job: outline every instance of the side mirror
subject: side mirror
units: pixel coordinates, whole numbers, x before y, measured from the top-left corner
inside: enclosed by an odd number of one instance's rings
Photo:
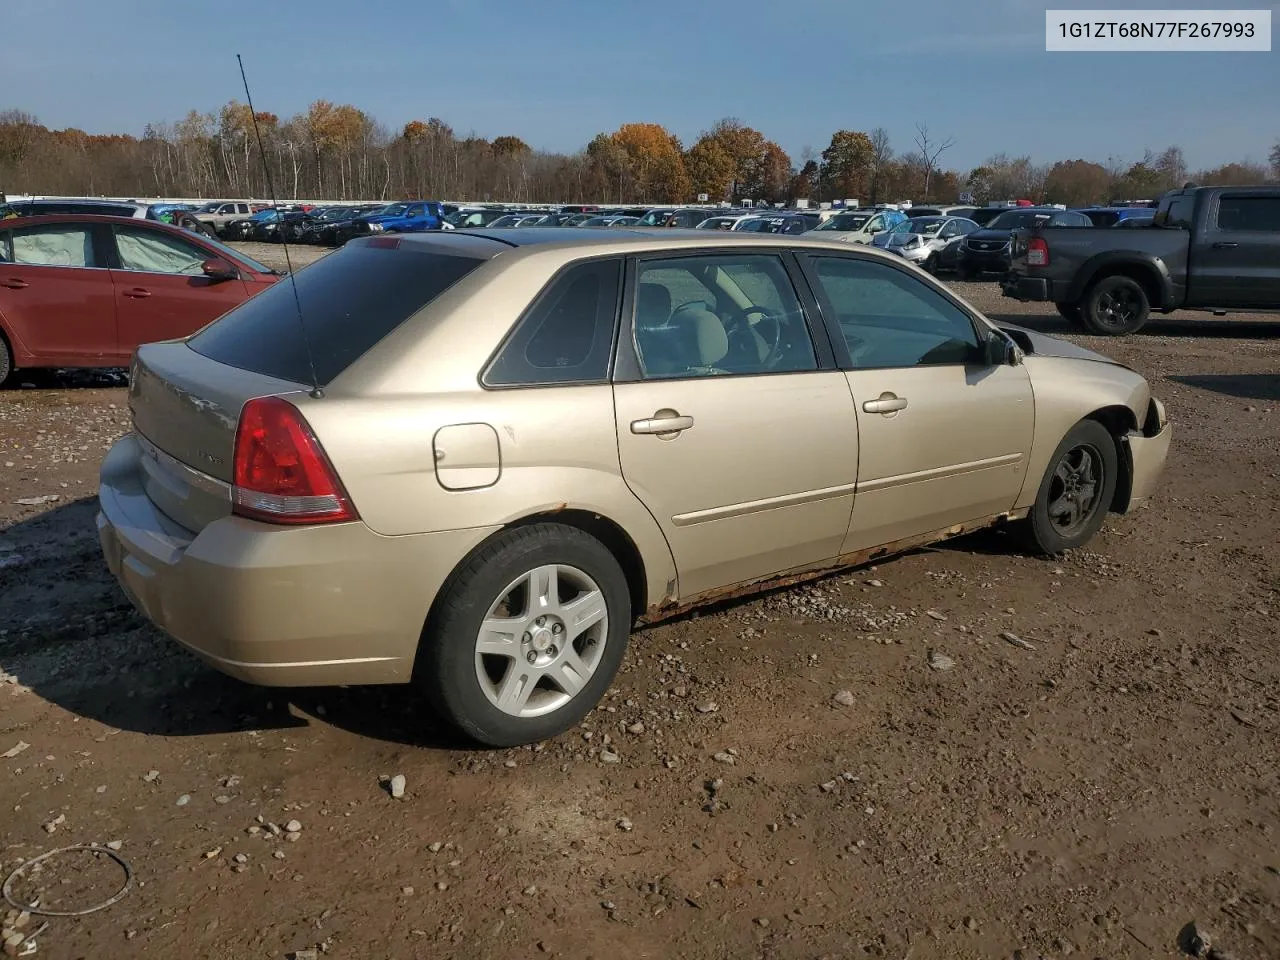
[[[239,274],[238,270],[227,261],[217,258],[212,258],[202,262],[202,271],[205,276],[214,281],[219,282],[238,278]]]
[[[986,365],[991,366],[1016,366],[1022,363],[1022,352],[1014,342],[1002,333],[994,331],[985,339],[983,347],[983,358]]]

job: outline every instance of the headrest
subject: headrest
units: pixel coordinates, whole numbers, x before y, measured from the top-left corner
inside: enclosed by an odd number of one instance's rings
[[[723,359],[729,352],[729,340],[723,324],[717,315],[701,306],[690,306],[679,309],[671,318],[672,325],[678,325],[692,333],[696,343],[701,366],[713,366]]]
[[[667,287],[661,284],[649,282],[643,282],[638,285],[636,320],[638,327],[652,327],[665,325],[670,317],[672,304],[671,295]]]

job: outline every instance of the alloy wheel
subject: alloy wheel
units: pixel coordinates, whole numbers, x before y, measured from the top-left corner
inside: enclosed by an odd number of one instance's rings
[[[524,718],[541,716],[562,708],[584,688],[600,664],[609,631],[606,598],[597,583],[582,570],[566,564],[546,564],[529,571],[512,581],[491,604],[475,640],[475,669],[481,690],[492,705],[508,715]]]
[[[1068,539],[1089,523],[1100,505],[1100,492],[1104,486],[1104,461],[1098,450],[1091,444],[1080,444],[1066,451],[1055,468],[1049,491],[1047,511],[1050,520],[1060,535]]]

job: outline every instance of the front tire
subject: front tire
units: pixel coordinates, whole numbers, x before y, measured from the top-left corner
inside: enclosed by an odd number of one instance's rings
[[[470,738],[493,747],[509,747],[541,741],[573,728],[598,702],[616,674],[625,653],[632,622],[630,593],[625,573],[611,552],[601,542],[574,527],[543,523],[503,531],[478,550],[452,575],[423,631],[414,676],[447,721]]]
[[[1078,304],[1064,303],[1055,303],[1055,307],[1062,318],[1066,320],[1073,328],[1084,328],[1081,308]]]
[[[1149,316],[1150,306],[1146,293],[1141,284],[1127,276],[1117,275],[1102,278],[1089,289],[1082,305],[1082,315],[1085,326],[1093,333],[1110,336],[1123,336],[1137,332],[1146,322]]]
[[[1115,439],[1103,425],[1093,420],[1082,420],[1071,429],[1054,452],[1025,525],[1028,546],[1036,552],[1054,555],[1083,546],[1097,533],[1113,500],[1118,480],[1119,464]]]
[[[16,370],[13,364],[13,358],[11,350],[4,336],[0,334],[0,387],[4,386]]]

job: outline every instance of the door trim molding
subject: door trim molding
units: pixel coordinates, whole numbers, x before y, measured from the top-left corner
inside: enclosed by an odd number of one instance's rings
[[[925,481],[953,477],[999,467],[1017,464],[1023,460],[1023,453],[1013,453],[994,457],[877,479],[859,482],[855,485],[859,492],[870,492]]]
[[[674,526],[687,526],[717,520],[734,518],[758,512],[791,506],[817,502],[853,494],[858,486],[855,482],[831,487],[823,488],[758,500],[743,502],[675,515],[671,519]]]

